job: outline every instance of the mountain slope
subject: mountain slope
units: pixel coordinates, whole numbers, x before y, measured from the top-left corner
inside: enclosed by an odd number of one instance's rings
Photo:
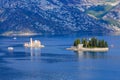
[[[32,33],[39,33],[43,34],[47,33],[56,34],[66,34],[74,32],[94,32],[100,32],[104,33],[108,32],[113,31],[113,29],[107,26],[109,25],[104,22],[99,20],[94,19],[94,18],[89,16],[84,12],[81,10],[85,9],[83,5],[82,4],[83,0],[59,0],[61,1],[53,0],[1,0],[0,3],[0,34],[8,32],[19,33],[27,32]]]
[[[93,0],[95,1],[92,1],[93,4],[95,4],[90,6],[85,10],[86,14],[90,15],[90,16],[99,20],[105,20],[103,21],[107,22],[108,26],[114,29],[114,31],[120,32],[120,15],[119,17],[120,13],[120,1],[118,0],[104,0],[98,1],[98,2],[97,4],[97,0]]]
[[[108,21],[108,23],[115,27],[119,27],[120,29],[120,4],[119,4],[107,14],[102,18],[107,21]]]

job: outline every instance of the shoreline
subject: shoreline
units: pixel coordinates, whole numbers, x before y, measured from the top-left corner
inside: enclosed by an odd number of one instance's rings
[[[67,48],[67,50],[78,51],[86,51],[99,52],[106,52],[110,49],[108,48],[79,48],[79,49],[73,46],[71,48]]]

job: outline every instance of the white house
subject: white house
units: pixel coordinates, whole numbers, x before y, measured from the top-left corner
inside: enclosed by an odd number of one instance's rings
[[[83,48],[83,44],[78,44],[77,49],[82,49]]]

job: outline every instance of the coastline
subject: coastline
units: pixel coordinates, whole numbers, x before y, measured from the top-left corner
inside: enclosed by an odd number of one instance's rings
[[[105,52],[109,50],[109,48],[79,48],[79,49],[76,47],[72,46],[71,48],[67,48],[67,50],[78,51],[87,51],[100,52]]]
[[[0,34],[0,36],[32,36],[39,35],[43,35],[40,33],[28,32],[18,32],[8,31],[10,32],[6,32],[2,34]]]

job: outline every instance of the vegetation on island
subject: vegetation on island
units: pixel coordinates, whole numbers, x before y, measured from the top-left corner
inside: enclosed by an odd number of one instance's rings
[[[76,48],[79,44],[83,44],[83,47],[86,48],[107,48],[108,47],[108,43],[106,41],[102,40],[97,40],[99,39],[92,37],[94,38],[92,38],[88,40],[85,38],[84,38],[80,40],[81,39],[76,39],[74,42],[74,46],[76,46]]]
[[[80,39],[76,39],[74,42],[74,46],[78,46],[81,42],[80,43]]]

